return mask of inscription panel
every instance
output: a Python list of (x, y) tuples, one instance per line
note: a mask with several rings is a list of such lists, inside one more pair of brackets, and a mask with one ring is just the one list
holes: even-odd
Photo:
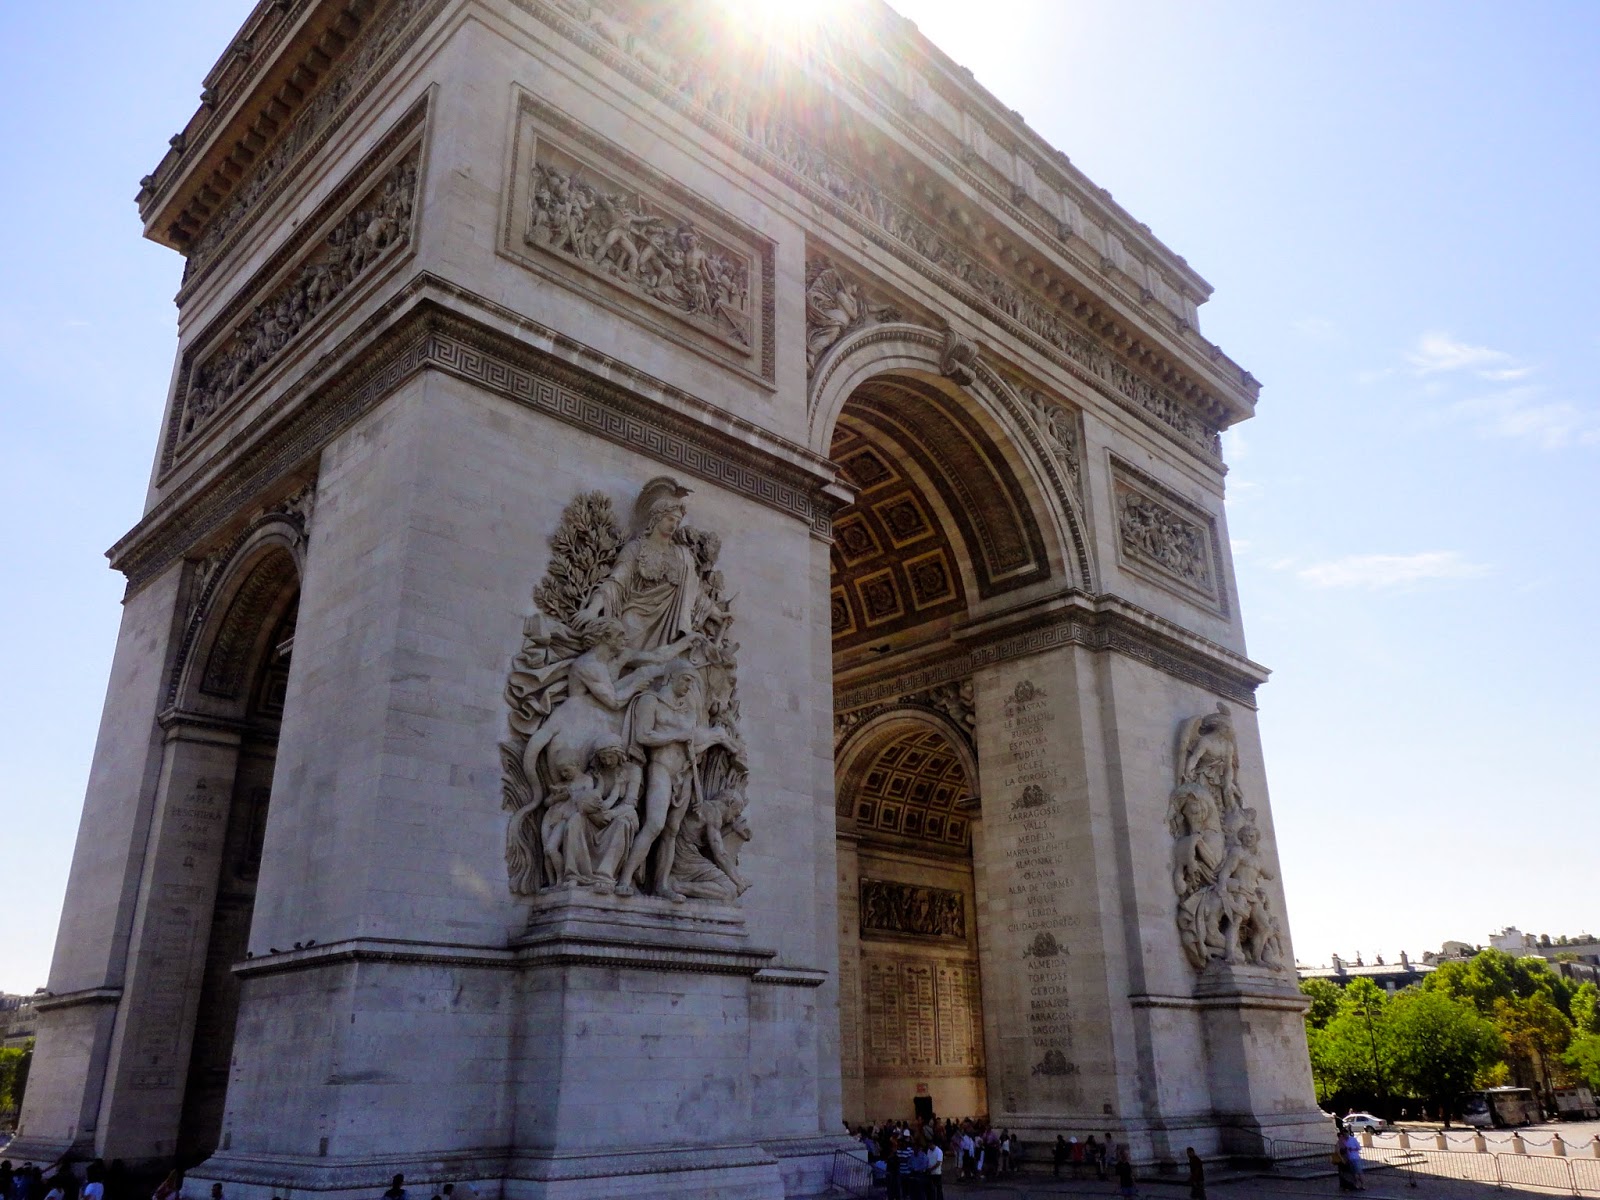
[(909, 1068), (947, 1074), (973, 1074), (982, 1069), (982, 1016), (977, 966), (965, 960), (920, 957), (882, 958), (870, 955), (863, 966), (864, 1009), (866, 1014), (863, 1056), (866, 1072), (882, 1074)]
[(1064, 795), (1069, 780), (1060, 760), (1061, 731), (1049, 691), (1025, 677), (1004, 693), (995, 746), (985, 748), (987, 761), (994, 761), (1000, 786), (999, 802), (990, 807), (997, 870), (990, 876), (1001, 939), (995, 951), (1009, 963), (1007, 1004), (1016, 1016), (1000, 1037), (1005, 1059), (1001, 1072), (1003, 1107), (1016, 1110), (1026, 1092), (1034, 1101), (1066, 1102), (1077, 1095), (1072, 1077), (1081, 1071), (1073, 1055), (1074, 1008), (1069, 943), (1079, 919), (1072, 914), (1072, 892), (1082, 884), (1071, 869), (1070, 822)]

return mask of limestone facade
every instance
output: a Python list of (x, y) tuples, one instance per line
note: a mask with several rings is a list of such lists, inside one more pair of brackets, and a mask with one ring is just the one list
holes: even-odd
[(110, 552), (129, 589), (15, 1159), (72, 1146), (131, 1161), (182, 1159), (244, 1199), (298, 1187), (368, 1195), (394, 1172), (521, 1196), (806, 1196), (826, 1184), (843, 1119), (983, 1112), (1027, 1137), (1112, 1129), (1148, 1161), (1317, 1128), (1254, 708), (1264, 671), (1247, 658), (1228, 550), (1219, 430), (1252, 414), (1257, 384), (1198, 331), (1206, 283), (888, 8), (867, 4), (856, 27), (777, 47), (756, 43), (717, 5), (578, 0), (303, 0), (257, 7), (139, 197), (149, 236), (185, 254), (177, 367), (144, 517)]

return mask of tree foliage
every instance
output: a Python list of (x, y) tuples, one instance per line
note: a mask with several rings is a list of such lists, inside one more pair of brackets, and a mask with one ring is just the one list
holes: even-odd
[(0, 1111), (12, 1111), (20, 1108), (30, 1068), (34, 1045), (33, 1039), (29, 1039), (22, 1047), (0, 1048)]
[(1440, 993), (1409, 988), (1393, 997), (1385, 1014), (1385, 1033), (1390, 1047), (1395, 1089), (1423, 1100), (1428, 1107), (1443, 1114), (1447, 1125), (1450, 1111), (1462, 1094), (1473, 1089), (1480, 1072), (1493, 1067), (1504, 1051), (1504, 1042), (1495, 1025), (1466, 1003)]
[(1574, 1037), (1562, 1057), (1563, 1063), (1577, 1081), (1592, 1088), (1600, 1089), (1600, 1034), (1589, 1032)]
[(1329, 980), (1321, 978), (1311, 978), (1300, 982), (1300, 990), (1311, 1002), (1305, 1018), (1310, 1028), (1319, 1030), (1324, 1028), (1337, 1013), (1342, 991), (1338, 986)]

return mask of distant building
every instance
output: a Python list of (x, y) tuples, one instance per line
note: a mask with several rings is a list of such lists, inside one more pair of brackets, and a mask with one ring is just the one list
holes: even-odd
[[(1600, 984), (1600, 938), (1588, 933), (1573, 936), (1524, 933), (1515, 926), (1508, 926), (1490, 937), (1489, 947), (1517, 957), (1536, 957), (1544, 960), (1555, 973), (1579, 982), (1591, 981)], [(1436, 965), (1448, 961), (1465, 961), (1484, 948), (1459, 941), (1445, 941), (1439, 953), (1429, 952), (1423, 955), (1424, 962)]]
[(34, 1036), (36, 1020), (35, 996), (0, 993), (0, 1049), (21, 1045)]
[(1367, 964), (1358, 953), (1353, 964), (1334, 954), (1330, 966), (1309, 966), (1297, 963), (1297, 974), (1301, 981), (1314, 978), (1326, 979), (1341, 987), (1358, 978), (1365, 978), (1390, 994), (1406, 987), (1419, 983), (1436, 968), (1430, 964), (1413, 962), (1403, 950), (1396, 963), (1385, 963), (1382, 956), (1378, 956), (1373, 964)]

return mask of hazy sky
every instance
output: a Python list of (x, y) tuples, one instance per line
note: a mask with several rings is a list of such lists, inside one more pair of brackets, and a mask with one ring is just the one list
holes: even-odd
[[(1482, 942), (1503, 923), (1550, 934), (1600, 929), (1593, 884), (1600, 711), (1595, 511), (1600, 498), (1596, 198), (1600, 193), (1600, 4), (1148, 3), (1135, 0), (899, 0), (897, 6), (1214, 284), (1201, 328), (1265, 383), (1258, 417), (1227, 436), (1230, 520), (1251, 656), (1275, 670), (1259, 701), (1296, 952), (1302, 960), (1435, 948), (1446, 937)], [(132, 194), (195, 104), (202, 78), (250, 7), (237, 0), (64, 1), (0, 7), (0, 73), (13, 100), (0, 114), (0, 226), (7, 232), (0, 304), (0, 563), (0, 644), (7, 680), (0, 692), (1, 991), (44, 984), (119, 615), (120, 582), (101, 555), (138, 517), (171, 368), (179, 257), (140, 239)]]

